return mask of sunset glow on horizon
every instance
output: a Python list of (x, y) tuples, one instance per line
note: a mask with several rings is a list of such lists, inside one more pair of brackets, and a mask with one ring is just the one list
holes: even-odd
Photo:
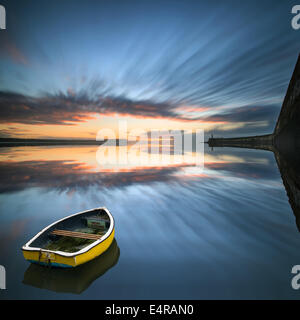
[(193, 130), (200, 129), (210, 131), (221, 126), (229, 128), (235, 128), (238, 126), (243, 126), (243, 124), (231, 123), (227, 121), (214, 121), (192, 120), (181, 120), (158, 118), (136, 117), (129, 115), (102, 115), (101, 117), (95, 114), (82, 119), (78, 122), (57, 125), (39, 124), (24, 124), (14, 123), (0, 124), (0, 130), (4, 132), (5, 131), (13, 137), (18, 138), (39, 139), (87, 139), (96, 140), (97, 132), (103, 128), (111, 128), (115, 133), (117, 138), (123, 139), (128, 137), (126, 136), (119, 136), (118, 125), (119, 120), (127, 122), (129, 134), (132, 129), (142, 129), (146, 131), (152, 130)]

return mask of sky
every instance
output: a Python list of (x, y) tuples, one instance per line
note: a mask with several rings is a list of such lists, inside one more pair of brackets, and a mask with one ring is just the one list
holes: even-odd
[(27, 0), (0, 0), (6, 10), (7, 30), (0, 30), (0, 137), (39, 138), (96, 139), (97, 133), (102, 128), (117, 129), (118, 120), (127, 120), (129, 131), (136, 128), (167, 130), (171, 129), (188, 130), (203, 129), (206, 135), (225, 137), (265, 134), (273, 131), (300, 49), (300, 30), (294, 30), (291, 25), (293, 1), (199, 1), (127, 1)]

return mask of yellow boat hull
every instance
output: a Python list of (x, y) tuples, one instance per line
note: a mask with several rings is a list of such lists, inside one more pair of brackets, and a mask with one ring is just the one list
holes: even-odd
[(64, 256), (57, 253), (50, 253), (46, 251), (40, 250), (28, 250), (22, 249), (24, 258), (30, 262), (39, 264), (43, 265), (47, 265), (51, 266), (68, 268), (69, 267), (75, 267), (85, 263), (97, 257), (106, 251), (110, 246), (114, 238), (115, 230), (114, 227), (109, 236), (101, 242), (83, 253), (69, 257)]

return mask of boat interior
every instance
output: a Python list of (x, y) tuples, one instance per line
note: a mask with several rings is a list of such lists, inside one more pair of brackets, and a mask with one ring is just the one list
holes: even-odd
[(110, 219), (107, 213), (104, 209), (96, 209), (79, 214), (58, 222), (45, 231), (29, 245), (32, 247), (37, 247), (43, 249), (54, 251), (61, 251), (71, 253), (76, 252), (80, 250), (101, 238), (108, 230), (110, 226)]

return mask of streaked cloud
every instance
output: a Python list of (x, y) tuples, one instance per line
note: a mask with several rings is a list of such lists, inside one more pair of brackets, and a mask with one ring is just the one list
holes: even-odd
[(262, 0), (258, 5), (248, 1), (241, 3), (231, 0), (225, 3), (198, 1), (176, 2), (167, 0), (163, 3), (154, 1), (144, 3), (102, 2), (84, 3), (74, 0), (72, 7), (60, 1), (53, 1), (45, 6), (36, 1), (32, 0), (25, 3), (10, 0), (7, 10), (16, 13), (5, 37), (1, 39), (0, 80), (0, 124), (53, 125), (66, 125), (74, 127), (82, 123), (88, 123), (98, 116), (116, 117), (121, 115), (138, 119), (164, 119), (201, 124), (210, 123), (210, 129), (219, 132), (232, 131), (239, 135), (252, 131), (256, 134), (264, 133), (266, 129), (274, 126), (299, 50), (297, 34), (290, 26), (290, 6), (288, 2), (273, 2)]
[(269, 105), (265, 106), (246, 106), (237, 108), (233, 108), (219, 113), (215, 113), (213, 116), (203, 117), (205, 120), (216, 121), (245, 122), (249, 122), (262, 121), (268, 120), (269, 121), (276, 121), (280, 111), (280, 107), (277, 105)]

